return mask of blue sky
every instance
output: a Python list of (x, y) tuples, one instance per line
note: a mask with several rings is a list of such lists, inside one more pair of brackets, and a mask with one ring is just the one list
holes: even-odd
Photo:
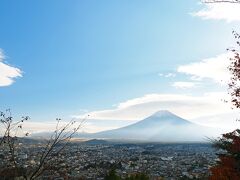
[(233, 44), (232, 29), (238, 27), (238, 18), (229, 20), (225, 17), (217, 18), (202, 14), (190, 14), (199, 12), (205, 8), (211, 8), (201, 4), (197, 0), (171, 1), (116, 0), (66, 1), (62, 0), (22, 1), (16, 1), (2, 0), (0, 4), (0, 47), (5, 57), (0, 60), (6, 65), (18, 68), (21, 72), (22, 77), (12, 78), (15, 82), (8, 85), (0, 85), (0, 109), (11, 108), (16, 116), (27, 115), (32, 116), (32, 121), (42, 122), (51, 120), (57, 117), (69, 118), (82, 114), (86, 111), (91, 112), (107, 110), (119, 107), (119, 103), (153, 94), (182, 94), (201, 97), (205, 93), (223, 91), (223, 87), (210, 75), (206, 77), (190, 72), (183, 68), (183, 72), (179, 72), (179, 67), (199, 62), (205, 59), (216, 57), (221, 54), (226, 53), (226, 48)]

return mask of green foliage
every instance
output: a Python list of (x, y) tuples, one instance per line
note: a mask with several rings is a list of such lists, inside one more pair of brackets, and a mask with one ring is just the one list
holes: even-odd
[(105, 177), (104, 179), (107, 180), (121, 180), (120, 176), (117, 175), (115, 170), (111, 170)]
[(132, 174), (125, 178), (121, 178), (121, 177), (117, 175), (115, 170), (111, 170), (105, 177), (104, 179), (107, 180), (149, 180), (150, 178), (145, 174), (144, 173)]
[(146, 174), (142, 173), (138, 173), (140, 174), (131, 175), (124, 180), (149, 180), (149, 178)]

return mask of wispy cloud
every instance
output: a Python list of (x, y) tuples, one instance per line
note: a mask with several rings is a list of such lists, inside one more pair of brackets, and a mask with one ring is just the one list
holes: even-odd
[(18, 77), (22, 77), (22, 71), (19, 69), (15, 67), (9, 65), (4, 62), (5, 57), (3, 52), (0, 48), (0, 86), (7, 86), (11, 85), (14, 81), (14, 79)]
[(173, 87), (178, 88), (186, 89), (187, 88), (191, 88), (195, 87), (197, 83), (195, 82), (181, 81), (177, 82), (174, 82), (172, 85)]
[[(81, 123), (81, 127), (79, 130), (79, 132), (86, 132), (90, 133), (102, 131), (119, 128), (119, 127), (123, 127), (129, 125), (133, 123), (135, 123), (135, 121), (117, 120), (98, 120), (88, 119), (83, 123)], [(40, 121), (28, 121), (23, 124), (23, 129), (17, 133), (21, 136), (23, 135), (28, 132), (28, 133), (33, 134), (37, 133), (50, 132), (54, 132), (56, 129), (56, 122), (54, 121), (46, 121), (48, 122)], [(62, 127), (66, 125), (69, 121), (62, 121), (59, 123), (59, 127)], [(78, 124), (82, 121), (80, 120), (78, 120), (76, 125), (80, 125)], [(0, 128), (0, 134), (1, 136), (3, 132), (2, 132)]]
[(158, 76), (163, 77), (169, 78), (174, 77), (177, 75), (174, 73), (166, 73), (168, 74), (159, 73)]
[(224, 129), (229, 131), (234, 130), (239, 126), (239, 122), (237, 121), (239, 118), (239, 112), (236, 110), (235, 110), (230, 113), (223, 113), (215, 115), (207, 116), (205, 116), (191, 120), (194, 121), (196, 123), (211, 127), (219, 128)]
[(230, 76), (230, 74), (228, 70), (228, 67), (230, 64), (229, 58), (233, 55), (230, 53), (225, 53), (212, 58), (210, 58), (204, 59), (198, 62), (188, 64), (179, 66), (177, 70), (178, 72), (188, 74), (186, 75), (191, 75), (191, 79), (196, 80), (201, 80), (204, 78), (208, 78), (213, 80), (218, 83), (225, 83), (229, 80)]
[(239, 21), (240, 21), (240, 4), (234, 3), (212, 3), (208, 4), (205, 4), (203, 9), (200, 10), (196, 12), (190, 13), (194, 16), (200, 17), (204, 19), (205, 19), (224, 20), (228, 22)]
[[(118, 104), (116, 108), (89, 112), (90, 117), (84, 122), (82, 127), (80, 131), (89, 132), (95, 132), (105, 130), (113, 129), (125, 126), (134, 123), (151, 115), (157, 111), (162, 110), (168, 110), (184, 118), (194, 122), (208, 126), (217, 127), (224, 129), (234, 127), (228, 124), (234, 122), (236, 118), (240, 114), (235, 112), (231, 109), (231, 105), (223, 102), (222, 99), (227, 99), (227, 94), (223, 92), (211, 92), (199, 96), (179, 94), (148, 94), (144, 96), (137, 98), (131, 99)], [(29, 132), (32, 133), (47, 131), (53, 131), (57, 123), (49, 121), (50, 122), (28, 122), (24, 125), (24, 129)], [(79, 115), (74, 115), (73, 118), (79, 118), (81, 123), (82, 117), (86, 117), (86, 114), (81, 114)], [(66, 123), (65, 121), (60, 123)]]
[[(121, 103), (119, 103), (117, 107), (113, 109), (105, 109), (107, 110), (89, 112), (91, 119), (118, 120), (140, 120), (154, 113), (159, 110), (166, 109), (171, 111), (187, 119), (191, 119), (203, 116), (212, 115), (225, 112), (231, 112), (231, 108), (230, 105), (223, 102), (222, 99), (226, 99), (226, 94), (219, 92), (214, 92), (212, 93), (205, 94), (201, 96), (186, 95), (176, 94), (148, 94), (142, 97), (131, 99)], [(82, 117), (85, 115), (74, 116), (77, 117)]]

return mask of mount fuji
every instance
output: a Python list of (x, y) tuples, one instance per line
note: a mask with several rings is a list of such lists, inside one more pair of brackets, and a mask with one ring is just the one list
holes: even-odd
[(200, 142), (209, 141), (206, 139), (210, 138), (215, 137), (219, 135), (215, 129), (203, 126), (193, 123), (178, 116), (166, 110), (161, 110), (146, 118), (131, 125), (124, 127), (116, 129), (104, 131), (86, 135), (89, 137), (94, 138), (116, 140), (130, 140), (158, 142)]

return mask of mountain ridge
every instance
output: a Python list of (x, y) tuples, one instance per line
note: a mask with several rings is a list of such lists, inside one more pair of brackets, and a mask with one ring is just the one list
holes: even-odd
[(207, 137), (211, 138), (213, 135), (213, 129), (196, 124), (193, 123), (178, 116), (167, 110), (160, 110), (148, 117), (135, 123), (121, 128), (110, 130), (100, 132), (92, 134), (93, 138), (116, 139), (121, 139), (138, 140), (163, 142), (192, 141), (206, 141)]
[(143, 119), (137, 122), (124, 127), (119, 128), (110, 130), (103, 131), (95, 133), (77, 133), (76, 136), (80, 138), (97, 139), (112, 140), (129, 141), (138, 141), (161, 142), (204, 142), (209, 141), (208, 138), (216, 137), (216, 133), (218, 135), (215, 129), (199, 125), (187, 120), (182, 118), (171, 112), (167, 110), (161, 110), (154, 113), (150, 116)]

